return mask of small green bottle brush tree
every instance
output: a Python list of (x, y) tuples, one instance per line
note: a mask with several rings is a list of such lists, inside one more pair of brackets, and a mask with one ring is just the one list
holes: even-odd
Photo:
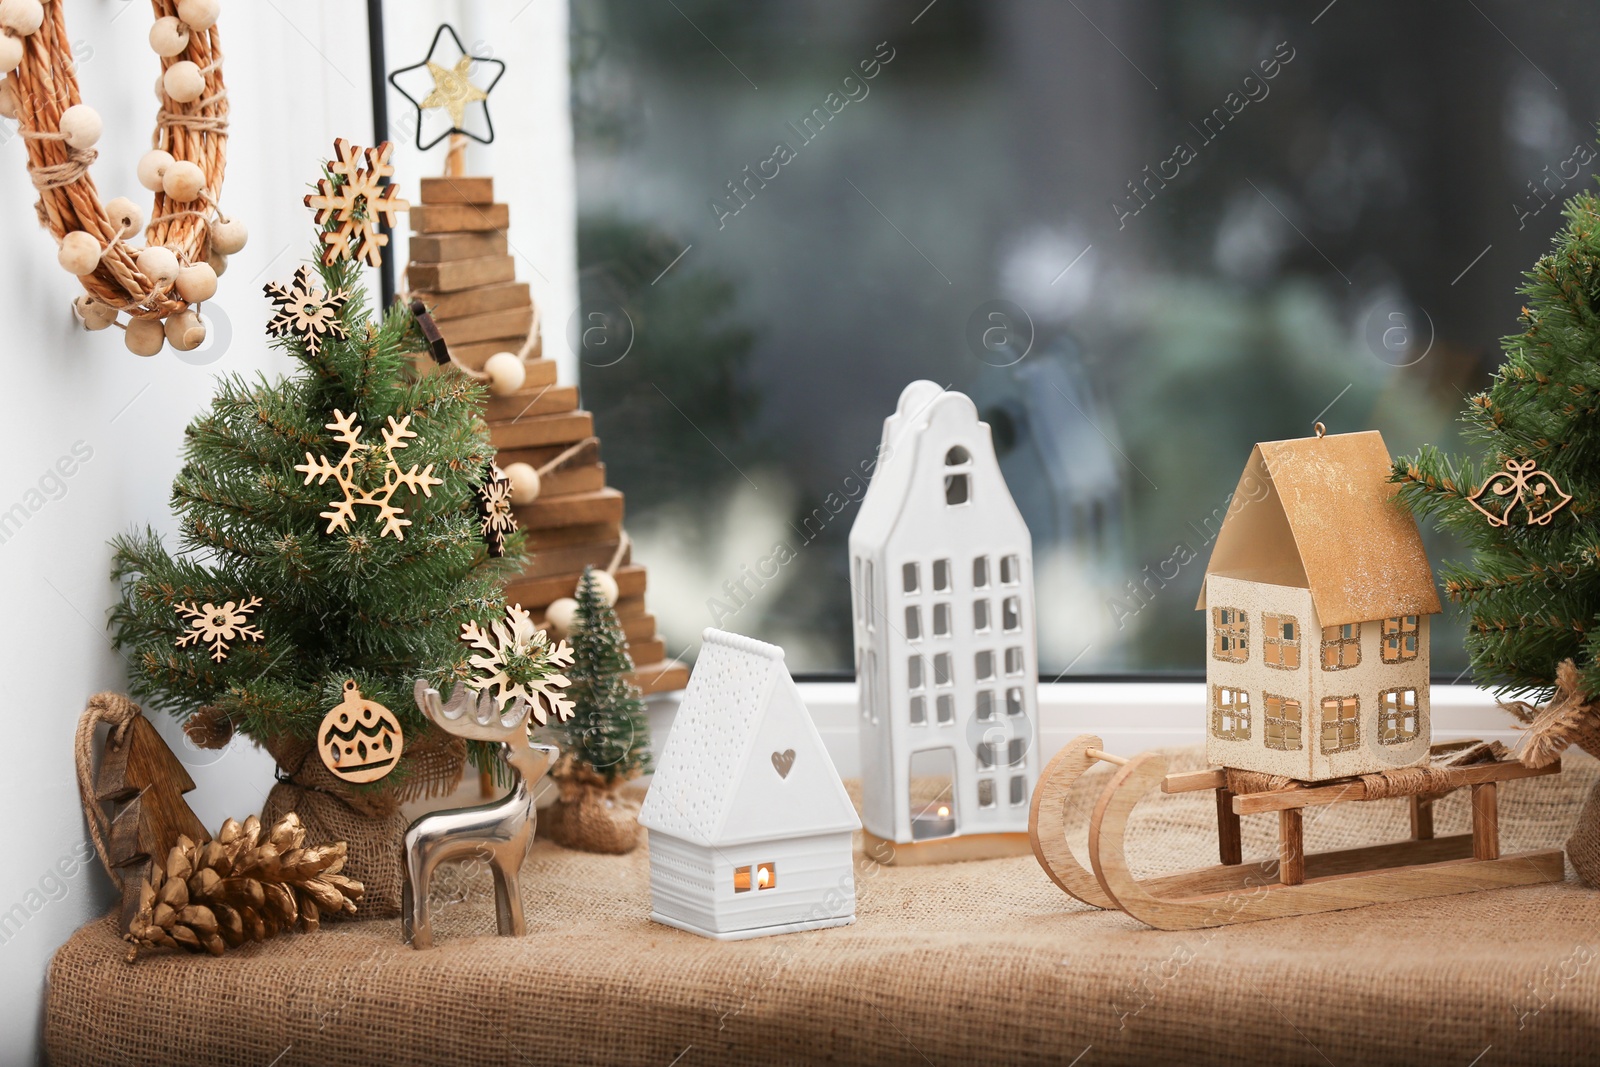
[[(1525, 275), (1522, 332), (1503, 338), (1504, 359), (1487, 390), (1470, 398), (1462, 418), (1464, 435), (1481, 458), (1452, 457), (1431, 446), (1394, 463), (1400, 501), (1472, 547), (1472, 560), (1447, 564), (1441, 573), (1446, 594), (1468, 616), (1467, 650), (1476, 683), (1543, 703), (1513, 701), (1501, 705), (1529, 728), (1518, 748), (1519, 758), (1533, 766), (1548, 764), (1571, 742), (1600, 756), (1600, 487), (1600, 199), (1585, 191), (1565, 202), (1563, 226), (1549, 251)], [(1600, 886), (1600, 792), (1596, 788), (1567, 847), (1569, 857), (1589, 884)]]
[(577, 607), (571, 631), (572, 664), (563, 670), (571, 683), (564, 693), (574, 706), (571, 718), (551, 723), (564, 755), (550, 774), (559, 784), (560, 797), (540, 827), (553, 840), (566, 847), (601, 853), (624, 853), (635, 847), (639, 839), (638, 804), (618, 792), (624, 783), (649, 769), (649, 727), (641, 694), (627, 679), (634, 666), (615, 610), (600, 593), (591, 568), (586, 568), (578, 588)]
[[(298, 810), (312, 839), (350, 840), (352, 875), (375, 885), (380, 903), (366, 914), (392, 913), (381, 901), (389, 880), (398, 898), (399, 800), (454, 786), (465, 754), (485, 769), (502, 767), (487, 746), (469, 753), (432, 729), (412, 700), (414, 681), (423, 677), (442, 692), (469, 675), (471, 648), (459, 638), (465, 623), (489, 624), (505, 610), (500, 582), (522, 568), (523, 535), (513, 532), (498, 559), (487, 552), (477, 498), (494, 455), (481, 412), (482, 388), (452, 369), (420, 375), (410, 354), (427, 349), (415, 315), (399, 302), (378, 316), (369, 311), (352, 242), (328, 239), (372, 221), (380, 201), (372, 176), (331, 165), (321, 185), (325, 198), (347, 204), (346, 212), (319, 212), (314, 274), (301, 266), (291, 284), (266, 286), (277, 310), (267, 330), (297, 368), (285, 379), (222, 377), (209, 408), (189, 425), (171, 502), (180, 527), (174, 551), (152, 530), (115, 539), (114, 574), (122, 589), (112, 620), (117, 646), (128, 655), (133, 693), (148, 704), (183, 718), (197, 744), (220, 746), (236, 731), (266, 746), (290, 781), (276, 786), (267, 807)], [(397, 721), (405, 746), (391, 773), (374, 783), (332, 776), (315, 749), (320, 725), (352, 683)], [(388, 867), (381, 877), (359, 869), (364, 861)], [(361, 820), (384, 824), (373, 840)]]

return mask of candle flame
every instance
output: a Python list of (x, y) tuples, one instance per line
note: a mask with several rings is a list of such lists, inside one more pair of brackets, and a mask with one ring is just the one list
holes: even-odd
[(950, 814), (950, 810), (948, 806), (942, 805), (938, 808), (937, 813), (940, 818), (947, 818)]
[(758, 882), (761, 887), (765, 887), (771, 883), (771, 872), (769, 868), (763, 867), (758, 870)]

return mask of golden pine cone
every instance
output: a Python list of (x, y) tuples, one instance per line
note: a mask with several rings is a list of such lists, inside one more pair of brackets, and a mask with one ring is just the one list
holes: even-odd
[(305, 830), (294, 812), (284, 815), (263, 837), (260, 819), (252, 815), (243, 824), (227, 819), (214, 839), (200, 846), (183, 836), (162, 861), (152, 861), (140, 892), (139, 909), (125, 938), (133, 944), (130, 961), (141, 947), (175, 947), (218, 955), (247, 941), (261, 941), (287, 930), (316, 931), (322, 913), (355, 912), (365, 890), (361, 883), (338, 874), (346, 860), (347, 844), (304, 847)]

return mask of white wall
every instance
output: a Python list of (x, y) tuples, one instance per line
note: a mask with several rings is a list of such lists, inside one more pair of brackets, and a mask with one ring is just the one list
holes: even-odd
[[(167, 503), (185, 425), (208, 401), (216, 373), (287, 372), (289, 363), (265, 348), (263, 282), (287, 276), (309, 248), (312, 223), (300, 200), (337, 135), (368, 145), (373, 135), (364, 5), (275, 0), (271, 3), (225, 3), (221, 27), (232, 110), (231, 145), (222, 204), (247, 222), (252, 239), (221, 280), (212, 335), (232, 341), (185, 364), (170, 350), (150, 360), (128, 354), (117, 330), (87, 334), (67, 310), (78, 284), (56, 265), (54, 244), (35, 223), (22, 143), (13, 123), (0, 120), (0, 232), (5, 235), (0, 281), (7, 311), (0, 353), (10, 389), (0, 430), (0, 513), (21, 502), (31, 514), (0, 546), (0, 657), (12, 696), (4, 727), (0, 801), (8, 822), (0, 876), (0, 1063), (30, 1062), (35, 1056), (45, 971), (52, 951), (80, 925), (112, 905), (112, 887), (95, 860), (60, 878), (86, 836), (70, 760), (75, 725), (89, 694), (125, 685), (124, 663), (109, 645), (105, 620), (115, 592), (108, 578), (109, 536), (148, 523), (169, 534), (174, 527)], [(496, 174), (513, 204), (512, 240), (522, 254), (518, 270), (561, 324), (576, 301), (564, 0), (508, 0), (470, 5), (471, 20), (456, 22), (464, 41), (486, 40), (511, 66), (494, 99), (500, 140), (474, 160)], [(134, 163), (148, 146), (157, 65), (146, 43), (151, 9), (132, 0), (89, 0), (66, 9), (86, 101), (101, 111), (107, 130), (93, 175), (104, 198), (127, 194), (148, 211), (148, 194), (134, 181)], [(207, 825), (257, 810), (272, 782), (270, 760), (239, 741), (222, 754), (189, 748), (173, 720), (157, 722), (199, 784), (189, 801)], [(420, 60), (439, 17), (459, 17), (454, 5), (390, 4), (388, 44), (391, 67)], [(402, 152), (397, 178), (409, 192), (441, 163)], [(60, 487), (44, 478), (78, 442), (93, 452)]]

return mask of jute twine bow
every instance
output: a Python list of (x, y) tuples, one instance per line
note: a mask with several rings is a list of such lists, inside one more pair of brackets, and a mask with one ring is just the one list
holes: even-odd
[(81, 803), (95, 849), (108, 875), (120, 889), (124, 883), (119, 869), (113, 866), (105, 840), (108, 830), (108, 820), (95, 795), (92, 782), (92, 772), (95, 728), (103, 722), (111, 726), (109, 741), (112, 746), (121, 744), (128, 724), (142, 713), (140, 708), (124, 695), (112, 692), (102, 692), (90, 698), (80, 718), (75, 737), (74, 754)]
[(1553, 762), (1567, 746), (1575, 743), (1591, 754), (1600, 757), (1600, 702), (1593, 702), (1583, 689), (1575, 662), (1568, 658), (1557, 667), (1555, 694), (1541, 707), (1522, 701), (1501, 702), (1500, 707), (1517, 718), (1525, 732), (1516, 749), (1519, 760), (1527, 766), (1537, 768)]

